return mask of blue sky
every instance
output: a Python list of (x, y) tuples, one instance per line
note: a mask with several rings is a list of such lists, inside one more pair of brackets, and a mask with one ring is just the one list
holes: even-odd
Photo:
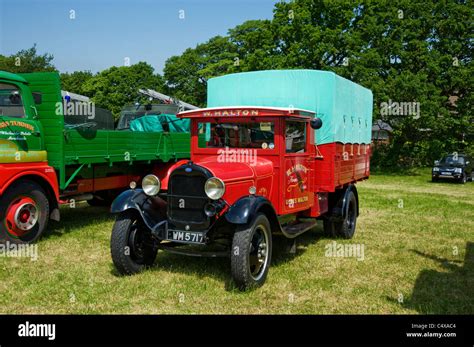
[[(54, 65), (62, 72), (70, 72), (78, 70), (89, 70), (96, 72), (114, 65), (123, 65), (125, 57), (129, 57), (131, 64), (141, 61), (145, 61), (152, 65), (158, 72), (162, 71), (166, 59), (174, 55), (180, 55), (187, 47), (193, 47), (216, 35), (225, 35), (229, 29), (249, 19), (272, 19), (274, 5), (278, 0), (111, 0), (0, 0), (0, 54), (7, 55), (13, 54), (21, 49), (30, 48), (35, 42), (40, 53), (48, 52), (54, 55)], [(75, 11), (75, 19), (70, 19), (71, 10)], [(179, 18), (183, 10), (185, 19)]]

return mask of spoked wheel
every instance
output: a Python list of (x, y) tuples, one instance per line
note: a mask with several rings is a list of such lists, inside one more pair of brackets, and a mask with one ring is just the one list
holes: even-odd
[(238, 229), (235, 233), (233, 238), (231, 254), (231, 267), (232, 277), (240, 290), (246, 290), (260, 286), (265, 282), (268, 272), (271, 260), (272, 248), (272, 241), (270, 224), (267, 218), (264, 214), (258, 214), (251, 224)]
[(355, 231), (356, 227), (357, 215), (357, 200), (354, 193), (351, 191), (348, 196), (348, 202), (346, 205), (345, 218), (339, 220), (331, 218), (331, 216), (323, 221), (324, 227), (325, 232), (330, 234), (334, 237), (341, 237), (347, 239), (353, 238)]
[(120, 274), (129, 275), (137, 273), (154, 264), (157, 252), (157, 248), (152, 238), (150, 230), (145, 226), (139, 215), (135, 211), (127, 210), (118, 215), (112, 231), (111, 240), (111, 252), (113, 263)]
[(0, 239), (14, 243), (32, 243), (38, 240), (45, 229), (47, 224), (49, 211), (49, 202), (42, 188), (34, 182), (26, 180), (20, 180), (11, 186), (4, 195), (0, 198)]

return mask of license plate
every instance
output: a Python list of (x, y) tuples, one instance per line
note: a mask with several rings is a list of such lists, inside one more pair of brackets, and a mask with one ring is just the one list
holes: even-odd
[(204, 243), (204, 233), (200, 232), (176, 231), (178, 230), (168, 230), (168, 239), (173, 241), (185, 243), (193, 243), (200, 244)]
[(449, 172), (441, 172), (441, 175), (445, 176), (449, 176), (452, 174)]

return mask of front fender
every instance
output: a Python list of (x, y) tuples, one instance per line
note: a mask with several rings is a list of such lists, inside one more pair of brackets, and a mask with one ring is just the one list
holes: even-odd
[(130, 209), (134, 209), (139, 213), (147, 227), (151, 230), (154, 230), (158, 223), (159, 223), (166, 219), (166, 202), (157, 196), (153, 197), (147, 196), (142, 189), (136, 189), (134, 190), (128, 190), (121, 193), (113, 202), (111, 206), (111, 213), (119, 213)]
[(252, 221), (255, 216), (260, 210), (265, 209), (265, 211), (271, 213), (276, 217), (276, 214), (272, 205), (269, 200), (261, 196), (256, 196), (252, 195), (250, 196), (242, 197), (233, 204), (228, 210), (225, 215), (227, 222), (234, 224), (246, 224), (250, 221)]

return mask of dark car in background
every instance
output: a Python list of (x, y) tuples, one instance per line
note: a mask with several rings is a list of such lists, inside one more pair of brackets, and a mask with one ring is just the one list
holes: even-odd
[(473, 168), (474, 164), (471, 157), (467, 155), (454, 153), (449, 155), (444, 156), (441, 160), (435, 161), (434, 166), (432, 170), (432, 181), (435, 182), (444, 179), (452, 180), (465, 184), (468, 180), (473, 181)]

